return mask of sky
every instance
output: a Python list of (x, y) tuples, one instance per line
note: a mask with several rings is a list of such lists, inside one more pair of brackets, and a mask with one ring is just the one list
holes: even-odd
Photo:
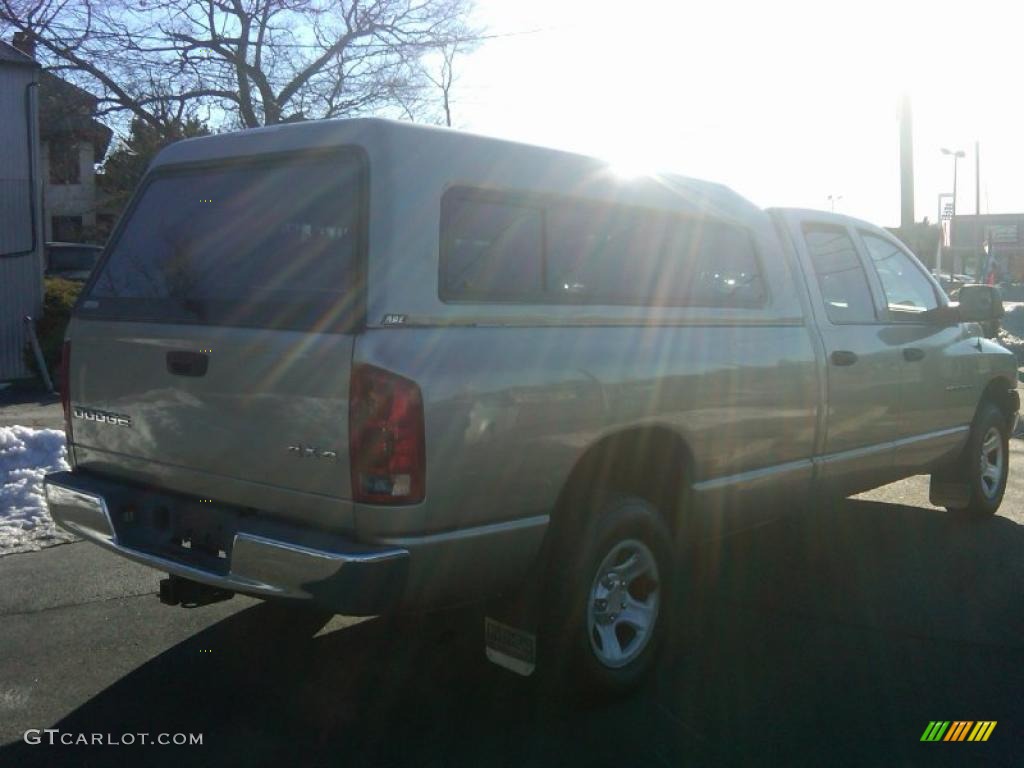
[(476, 17), (495, 37), (459, 62), (453, 112), (456, 128), (598, 155), (626, 169), (671, 171), (724, 183), (758, 204), (829, 209), (828, 195), (837, 196), (836, 210), (886, 226), (898, 225), (900, 216), (898, 107), (901, 92), (909, 93), (913, 104), (916, 220), (936, 218), (938, 193), (952, 191), (952, 161), (939, 148), (963, 149), (968, 156), (959, 162), (957, 213), (975, 211), (974, 141), (981, 142), (981, 212), (1024, 212), (1024, 3), (895, 0), (739, 2), (735, 0), (604, 2), (600, 0), (478, 0)]

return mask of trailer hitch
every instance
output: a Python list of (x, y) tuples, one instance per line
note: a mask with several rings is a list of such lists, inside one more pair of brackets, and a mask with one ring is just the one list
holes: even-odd
[(160, 581), (159, 596), (160, 602), (169, 605), (180, 605), (187, 608), (197, 607), (227, 600), (233, 597), (235, 593), (229, 590), (214, 587), (171, 574)]

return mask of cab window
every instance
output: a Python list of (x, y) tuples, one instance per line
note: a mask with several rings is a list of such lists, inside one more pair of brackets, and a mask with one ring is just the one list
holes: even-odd
[(933, 285), (910, 256), (896, 244), (884, 238), (862, 231), (861, 236), (882, 284), (891, 321), (912, 321), (919, 320), (922, 313), (937, 308), (939, 304)]

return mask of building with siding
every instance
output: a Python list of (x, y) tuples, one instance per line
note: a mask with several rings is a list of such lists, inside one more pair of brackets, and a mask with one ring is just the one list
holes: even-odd
[(38, 85), (41, 73), (37, 62), (0, 40), (0, 181), (0, 381), (29, 376), (30, 372), (24, 364), (22, 351), (26, 341), (22, 319), (26, 315), (37, 316), (41, 310), (43, 297), (42, 226), (42, 189), (40, 167), (38, 113)]
[(41, 75), (39, 115), (41, 147), (40, 159), (43, 171), (45, 220), (44, 221), (45, 241), (82, 242), (103, 242), (112, 222), (103, 220), (104, 213), (99, 210), (95, 166), (103, 160), (112, 137), (112, 130), (93, 118), (98, 100), (86, 91), (47, 72)]
[[(95, 166), (103, 160), (112, 138), (112, 130), (95, 119), (98, 101), (96, 97), (76, 85), (45, 71), (40, 74), (38, 117), (40, 136), (40, 164), (43, 187), (43, 241), (82, 242), (103, 242), (112, 225), (112, 216), (101, 211), (97, 193)], [(23, 54), (35, 59), (35, 43), (31, 38), (16, 34), (12, 44)]]
[(1024, 214), (1018, 213), (1001, 214), (957, 215), (952, 222), (952, 253), (965, 270), (974, 276), (983, 265), (984, 257), (980, 255), (984, 243), (989, 243), (994, 255), (1000, 261), (1002, 277), (1013, 282), (1024, 282)]

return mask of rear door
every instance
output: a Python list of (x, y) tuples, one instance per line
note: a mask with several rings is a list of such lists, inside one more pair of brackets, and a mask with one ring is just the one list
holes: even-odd
[(891, 442), (901, 435), (899, 404), (901, 363), (898, 351), (885, 341), (878, 291), (873, 288), (874, 275), (869, 272), (856, 246), (853, 233), (842, 218), (787, 212), (790, 229), (806, 272), (816, 321), (825, 350), (827, 391), (826, 433), (821, 453), (821, 479), (832, 492), (850, 493), (879, 484), (891, 473)]
[(356, 151), (340, 150), (161, 170), (147, 180), (76, 309), (71, 334), (71, 388), (73, 437), (77, 466), (261, 508), (286, 505), (280, 490), (300, 491), (313, 497), (350, 498), (347, 446), (347, 405), (354, 330), (362, 311), (365, 169)]

